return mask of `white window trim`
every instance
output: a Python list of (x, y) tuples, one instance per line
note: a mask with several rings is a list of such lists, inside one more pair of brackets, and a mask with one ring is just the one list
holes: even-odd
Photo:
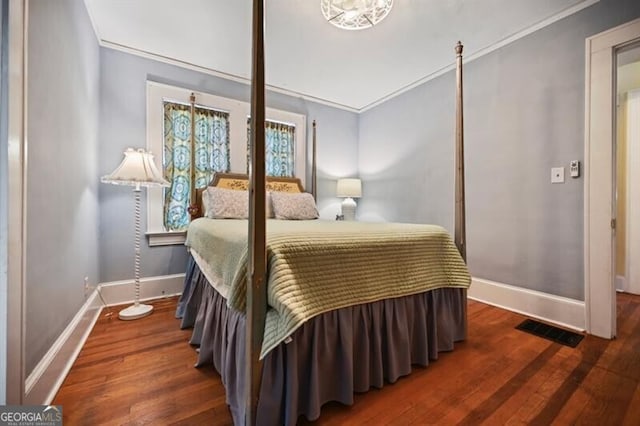
[[(230, 117), (230, 171), (237, 173), (246, 173), (246, 157), (247, 118), (250, 114), (250, 103), (150, 81), (147, 81), (147, 149), (154, 153), (154, 159), (158, 168), (162, 171), (163, 141), (163, 127), (164, 113), (162, 102), (167, 100), (189, 104), (191, 92), (195, 94), (197, 104), (207, 107), (228, 112)], [(147, 193), (147, 234), (150, 246), (183, 244), (185, 240), (185, 231), (165, 231), (163, 224), (163, 189), (150, 187)], [(295, 176), (299, 178), (305, 187), (306, 165), (306, 119), (304, 115), (278, 110), (271, 108), (266, 108), (266, 119), (293, 124), (296, 128), (295, 137)]]

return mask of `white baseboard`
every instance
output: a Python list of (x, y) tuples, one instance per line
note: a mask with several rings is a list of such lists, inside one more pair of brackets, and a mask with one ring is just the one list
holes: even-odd
[(97, 319), (101, 311), (102, 305), (95, 289), (69, 324), (25, 380), (25, 404), (38, 405), (49, 405), (52, 401), (78, 355)]
[[(144, 278), (140, 279), (140, 301), (148, 300), (179, 295), (182, 291), (184, 284), (185, 273), (178, 274)], [(102, 283), (100, 285), (101, 294), (107, 306), (119, 305), (133, 302), (135, 298), (135, 287), (134, 280), (125, 280)]]
[(468, 293), (468, 298), (558, 325), (567, 328), (579, 331), (585, 331), (585, 302), (540, 292), (477, 278), (473, 278)]
[[(101, 312), (103, 305), (98, 293), (99, 290), (107, 306), (130, 303), (134, 301), (135, 293), (134, 279), (99, 284), (97, 291), (93, 291), (79, 311), (27, 378), (25, 384), (26, 395), (24, 404), (41, 405), (49, 405), (58, 391), (82, 348)], [(141, 278), (141, 300), (149, 300), (178, 295), (182, 292), (185, 274), (171, 275), (145, 278)]]
[(617, 275), (615, 278), (615, 287), (617, 291), (624, 292), (628, 291), (626, 277), (624, 276)]

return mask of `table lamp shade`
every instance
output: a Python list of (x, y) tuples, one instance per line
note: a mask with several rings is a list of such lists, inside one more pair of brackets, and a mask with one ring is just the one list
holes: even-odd
[(103, 176), (100, 181), (107, 183), (139, 187), (140, 186), (170, 186), (169, 182), (165, 180), (161, 173), (155, 165), (152, 154), (142, 149), (136, 149), (128, 148), (124, 153), (125, 157), (121, 163), (111, 174)]
[(362, 190), (361, 179), (349, 178), (347, 179), (339, 179), (337, 182), (337, 197), (343, 198), (345, 197), (356, 198), (360, 198), (362, 195)]

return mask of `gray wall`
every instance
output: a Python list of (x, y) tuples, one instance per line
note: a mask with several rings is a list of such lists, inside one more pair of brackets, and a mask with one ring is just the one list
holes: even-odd
[(8, 212), (7, 198), (8, 194), (8, 130), (7, 126), (8, 114), (8, 98), (7, 94), (8, 86), (8, 43), (7, 39), (8, 19), (8, 0), (1, 0), (0, 5), (0, 405), (6, 404), (7, 370), (7, 325), (8, 319), (7, 315), (8, 269), (8, 242), (7, 238)]
[[(569, 160), (583, 160), (584, 132), (585, 38), (640, 16), (640, 3), (636, 0), (602, 0), (595, 5), (465, 65), (465, 141), (468, 261), (472, 274), (477, 277), (580, 300), (584, 300), (583, 267), (583, 178), (571, 179), (568, 175)], [(361, 218), (382, 220), (437, 223), (453, 231), (454, 110), (455, 74), (450, 72), (362, 114), (360, 119), (359, 168), (364, 181)], [(550, 168), (564, 165), (567, 177), (564, 184), (550, 184)]]
[(26, 303), (26, 371), (28, 375), (84, 303), (84, 276), (94, 284), (98, 277), (98, 202), (97, 195), (98, 179), (97, 160), (99, 113), (99, 47), (82, 0), (34, 0), (29, 3), (27, 132), (28, 136), (27, 174)]
[[(146, 147), (146, 81), (150, 80), (249, 102), (250, 93), (247, 85), (109, 49), (103, 47), (100, 51), (101, 74), (100, 85), (100, 137), (98, 175), (110, 173), (121, 161), (123, 151), (128, 147)], [(357, 158), (358, 118), (356, 114), (276, 93), (267, 93), (267, 106), (307, 115), (309, 135), (311, 135), (311, 121), (316, 119), (318, 123), (318, 204), (323, 216), (331, 218), (339, 211), (339, 200), (335, 198), (335, 179), (340, 176), (356, 175), (358, 162)], [(99, 185), (100, 209), (100, 283), (133, 278), (134, 218), (134, 201), (130, 190), (112, 185)], [(150, 247), (143, 241), (142, 254), (142, 276), (154, 276), (184, 272), (187, 256), (184, 246)], [(146, 230), (146, 192), (142, 193), (143, 208), (142, 225)]]

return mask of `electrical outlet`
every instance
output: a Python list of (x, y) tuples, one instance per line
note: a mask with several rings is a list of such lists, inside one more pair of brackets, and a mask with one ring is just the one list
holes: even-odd
[(89, 283), (89, 278), (90, 277), (86, 276), (84, 278), (84, 290), (85, 298), (90, 291), (91, 287)]
[(564, 167), (555, 167), (551, 169), (551, 183), (564, 183), (565, 181), (565, 171)]

